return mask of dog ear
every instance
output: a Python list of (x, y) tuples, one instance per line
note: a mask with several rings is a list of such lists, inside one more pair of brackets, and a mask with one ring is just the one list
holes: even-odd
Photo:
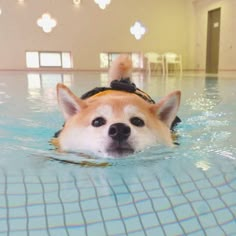
[(59, 106), (63, 114), (65, 120), (67, 120), (72, 116), (78, 112), (86, 106), (85, 102), (72, 93), (71, 90), (64, 85), (62, 84), (58, 84), (57, 87), (57, 97)]
[(172, 123), (174, 120), (178, 111), (180, 103), (181, 93), (180, 91), (174, 91), (160, 100), (157, 104), (153, 105), (155, 110), (160, 120), (163, 122), (170, 128)]

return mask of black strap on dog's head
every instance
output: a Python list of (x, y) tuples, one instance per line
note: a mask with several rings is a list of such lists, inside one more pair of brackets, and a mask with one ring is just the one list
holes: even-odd
[(119, 80), (115, 80), (111, 82), (110, 87), (97, 87), (89, 91), (83, 95), (82, 94), (81, 99), (86, 99), (101, 92), (110, 90), (123, 91), (136, 94), (137, 95), (144, 99), (146, 101), (152, 104), (155, 104), (155, 101), (147, 94), (141, 90), (137, 88), (135, 84), (130, 81), (130, 78), (123, 78)]

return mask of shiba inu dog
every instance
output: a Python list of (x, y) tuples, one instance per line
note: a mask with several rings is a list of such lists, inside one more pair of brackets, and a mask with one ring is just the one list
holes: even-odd
[(64, 126), (62, 130), (56, 133), (53, 143), (56, 143), (60, 151), (79, 152), (89, 152), (102, 157), (122, 157), (145, 149), (145, 148), (159, 144), (170, 146), (174, 146), (171, 134), (171, 130), (175, 124), (179, 121), (176, 115), (179, 108), (181, 95), (180, 91), (174, 91), (156, 103), (146, 93), (139, 89), (128, 79), (123, 79), (119, 78), (118, 74), (124, 76), (122, 62), (127, 62), (127, 57), (120, 57), (113, 65), (110, 74), (112, 82), (110, 87), (95, 88), (85, 94), (80, 98), (75, 95), (69, 88), (62, 84), (57, 84), (57, 91), (58, 103), (65, 120)]

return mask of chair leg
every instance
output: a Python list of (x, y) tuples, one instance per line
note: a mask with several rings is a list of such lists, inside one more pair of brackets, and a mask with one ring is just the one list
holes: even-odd
[(150, 76), (151, 72), (151, 64), (152, 63), (148, 62), (148, 73)]
[(164, 77), (165, 73), (165, 67), (164, 62), (161, 63), (162, 70), (162, 74)]
[(179, 64), (180, 72), (182, 75), (182, 63)]

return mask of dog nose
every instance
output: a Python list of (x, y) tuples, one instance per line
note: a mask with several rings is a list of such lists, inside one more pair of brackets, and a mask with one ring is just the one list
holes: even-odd
[(108, 133), (109, 135), (112, 139), (120, 142), (126, 140), (130, 135), (131, 131), (130, 127), (123, 123), (114, 123), (116, 124), (112, 124), (109, 129)]

